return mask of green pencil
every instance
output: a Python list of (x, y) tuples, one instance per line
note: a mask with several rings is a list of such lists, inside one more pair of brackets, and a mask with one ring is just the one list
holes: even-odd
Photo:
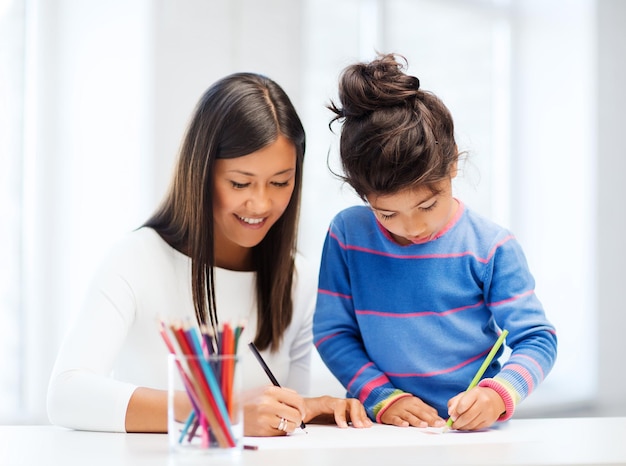
[[(503, 330), (499, 337), (495, 343), (484, 361), (477, 372), (466, 390), (467, 391), (473, 388), (478, 384), (487, 368), (491, 363), (495, 355), (502, 344), (504, 340), (508, 334), (508, 330)], [(449, 418), (446, 424), (446, 430), (452, 426), (453, 422), (452, 418)]]

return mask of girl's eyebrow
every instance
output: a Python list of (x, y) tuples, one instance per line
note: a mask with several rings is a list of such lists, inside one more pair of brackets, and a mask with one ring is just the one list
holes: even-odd
[[(434, 198), (437, 194), (436, 193), (432, 193), (426, 198), (422, 200), (417, 202), (412, 208), (418, 207), (428, 202)], [(378, 211), (385, 212), (390, 212), (395, 213), (398, 212), (392, 209), (389, 209), (378, 207), (372, 203), (370, 203), (370, 206), (374, 209)]]
[(417, 207), (422, 205), (423, 204), (427, 203), (433, 199), (437, 195), (436, 193), (432, 193), (429, 197), (420, 202), (419, 202), (413, 207)]

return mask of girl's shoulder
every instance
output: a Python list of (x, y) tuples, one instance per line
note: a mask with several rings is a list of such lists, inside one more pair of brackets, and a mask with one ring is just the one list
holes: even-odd
[(354, 205), (346, 208), (337, 213), (334, 217), (331, 223), (331, 228), (337, 228), (341, 230), (350, 229), (354, 227), (361, 228), (368, 225), (375, 225), (375, 218), (370, 208), (363, 205)]
[(364, 205), (355, 205), (347, 207), (340, 211), (335, 215), (335, 219), (356, 219), (371, 218), (372, 214), (371, 209)]
[(487, 217), (471, 209), (466, 207), (462, 217), (459, 223), (459, 229), (456, 235), (461, 237), (463, 242), (470, 248), (474, 248), (478, 251), (482, 251), (486, 252), (491, 250), (495, 247), (509, 243), (513, 244), (516, 243), (515, 237), (509, 229), (499, 224)]
[(511, 234), (508, 229), (482, 214), (472, 209), (465, 206), (464, 219), (467, 228), (479, 235), (484, 236), (491, 237)]

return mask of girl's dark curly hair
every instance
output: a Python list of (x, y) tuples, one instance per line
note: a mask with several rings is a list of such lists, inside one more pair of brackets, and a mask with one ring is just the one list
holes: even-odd
[(406, 59), (396, 54), (384, 54), (369, 63), (359, 63), (349, 66), (342, 72), (339, 85), (339, 106), (332, 102), (327, 106), (335, 115), (331, 122), (340, 121), (342, 125), (340, 141), (340, 152), (343, 174), (339, 176), (353, 188), (363, 200), (368, 194), (387, 195), (408, 188), (425, 185), (430, 187), (449, 176), (459, 156), (454, 136), (454, 125), (450, 112), (440, 99), (431, 93), (420, 89), (419, 79), (405, 73)]

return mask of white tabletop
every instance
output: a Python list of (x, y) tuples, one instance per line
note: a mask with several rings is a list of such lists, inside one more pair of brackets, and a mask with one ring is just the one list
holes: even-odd
[(444, 434), (428, 430), (377, 425), (370, 429), (339, 429), (333, 426), (308, 425), (305, 432), (282, 438), (245, 438), (244, 444), (259, 446), (255, 451), (245, 450), (233, 459), (170, 453), (166, 434), (127, 434), (72, 431), (52, 426), (0, 426), (0, 466), (33, 465), (153, 465), (269, 465), (273, 466), (290, 465), (317, 466), (357, 464), (402, 465), (406, 464), (427, 465), (579, 465), (626, 464), (626, 417), (614, 418), (581, 418), (512, 420), (483, 432), (464, 433), (451, 431)]

